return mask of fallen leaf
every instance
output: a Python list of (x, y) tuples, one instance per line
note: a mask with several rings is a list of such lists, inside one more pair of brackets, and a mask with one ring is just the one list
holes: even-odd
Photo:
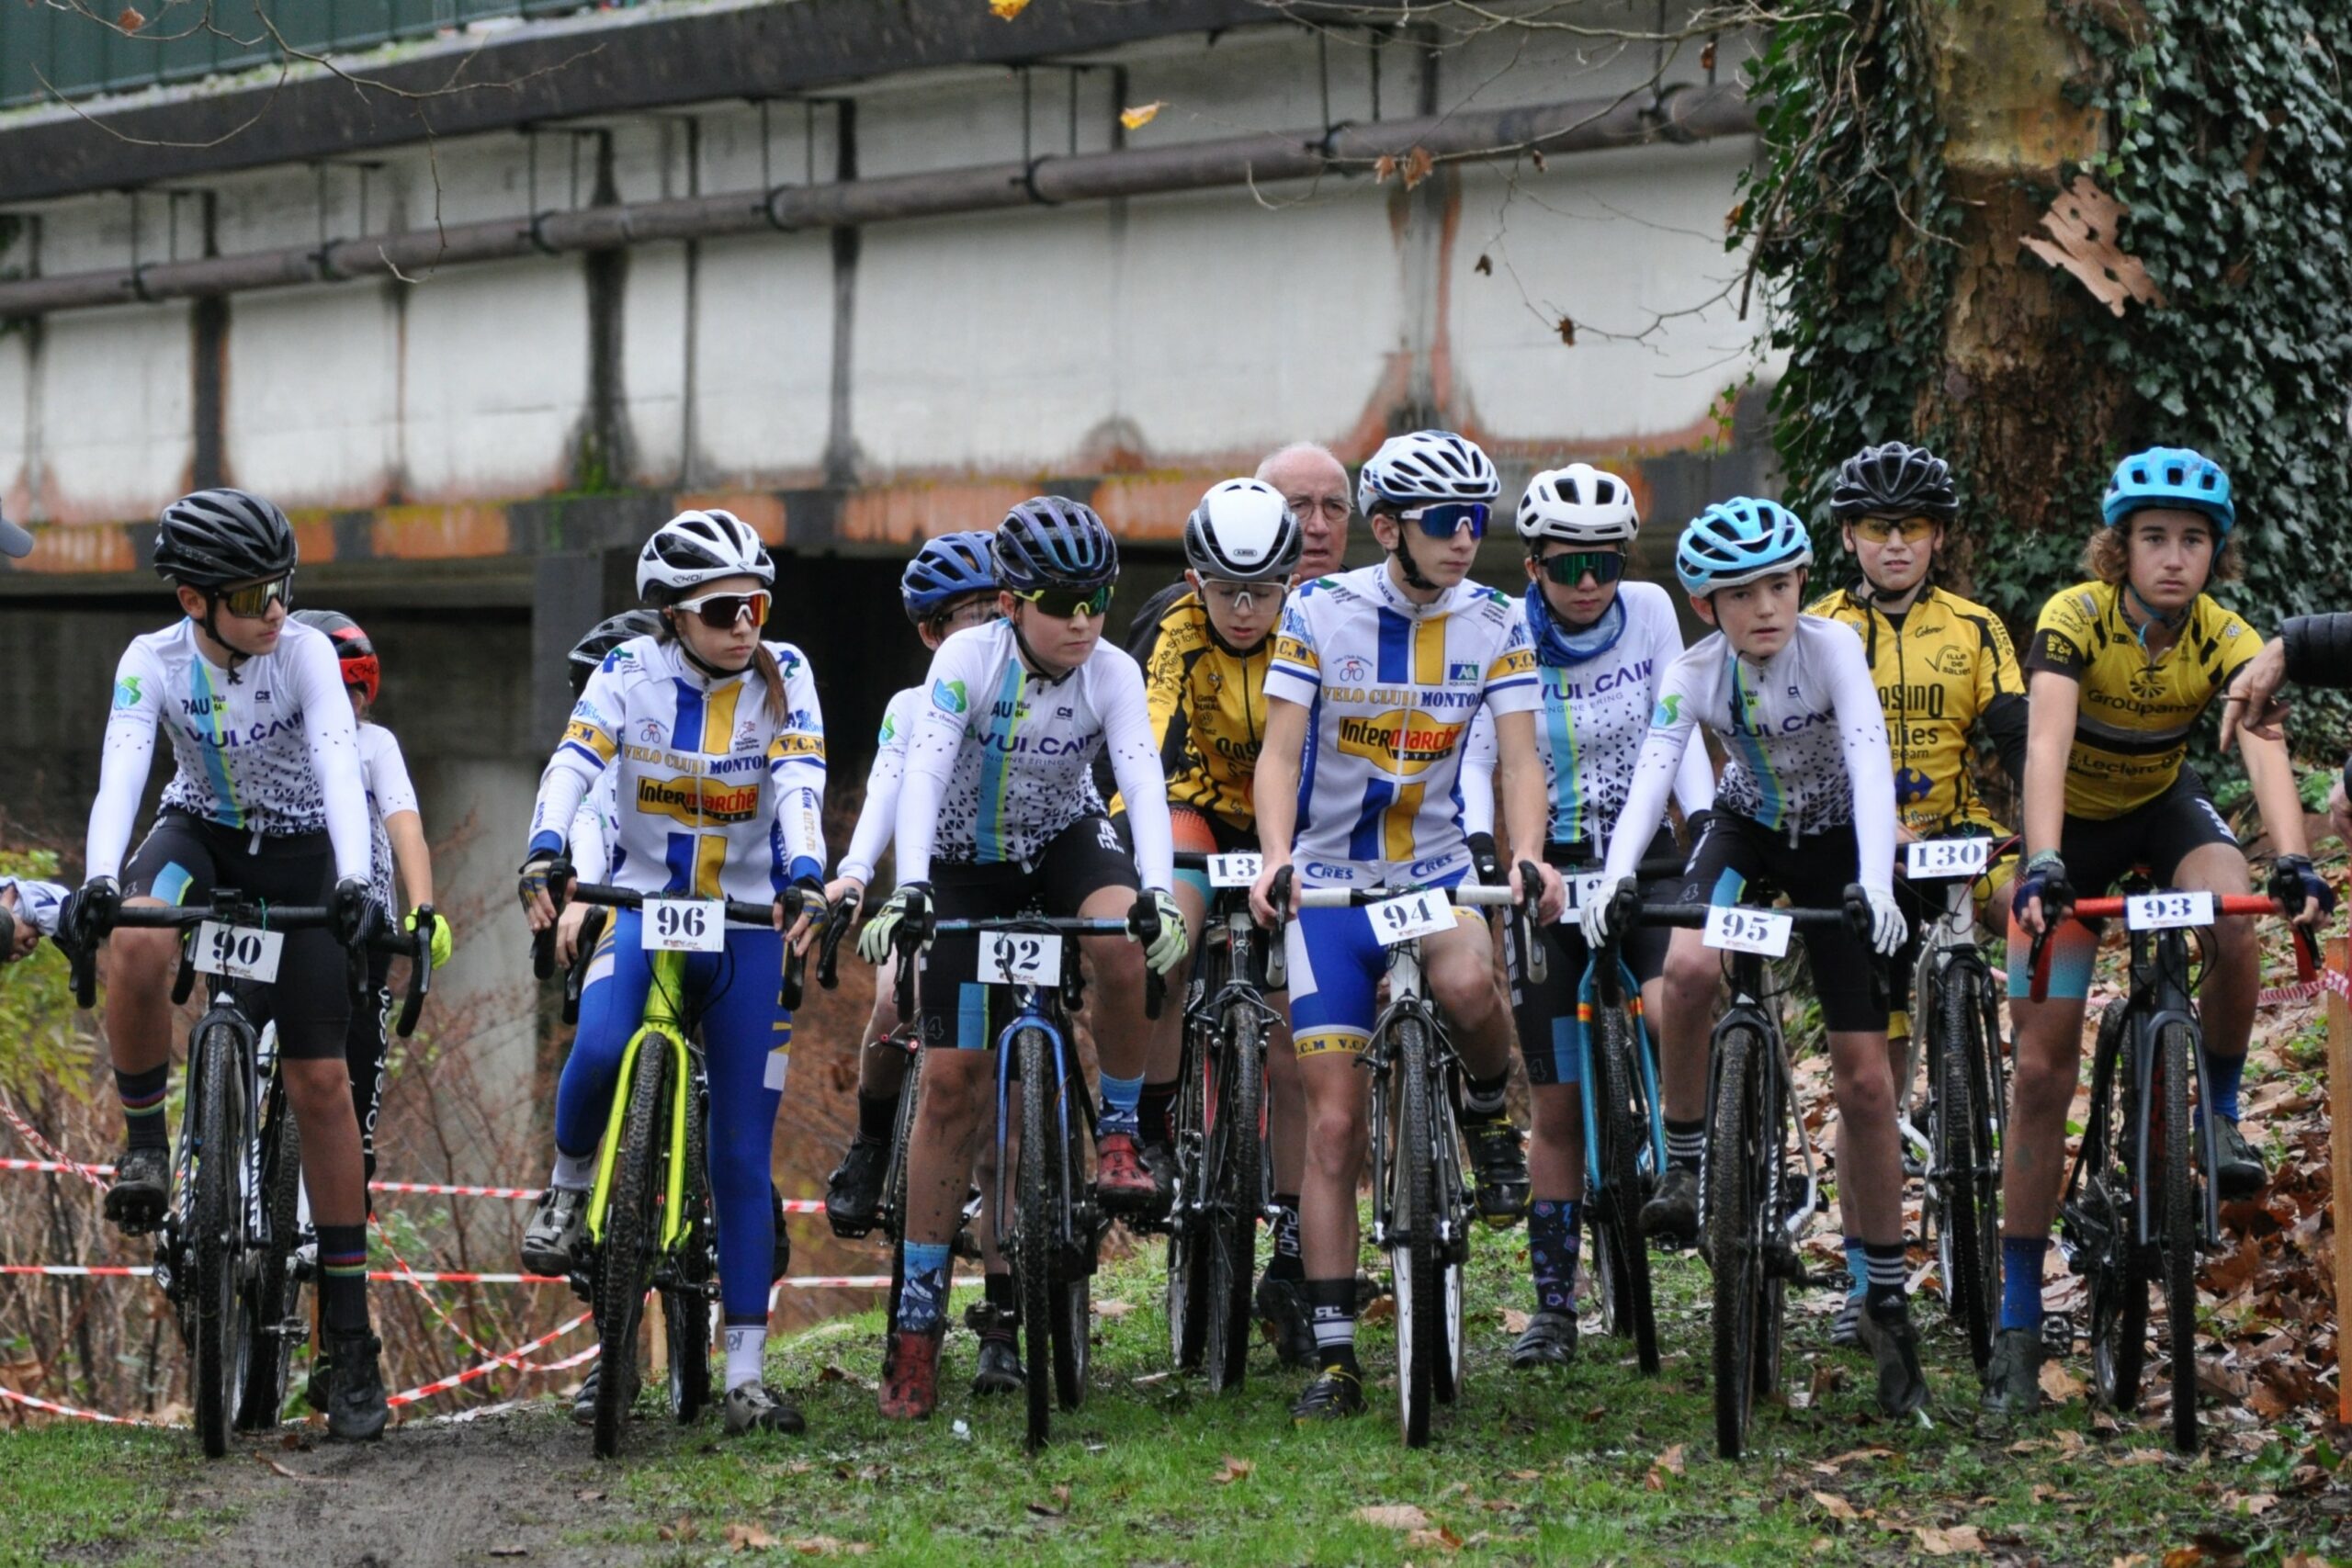
[(143, 25), (146, 18), (135, 7), (126, 6), (116, 18), (116, 25), (120, 31), (126, 34), (135, 34)]
[(1665, 1489), (1665, 1475), (1671, 1474), (1679, 1477), (1684, 1474), (1684, 1444), (1675, 1444), (1665, 1450), (1653, 1462), (1644, 1483), (1647, 1490), (1661, 1491)]
[(665, 1541), (691, 1542), (698, 1537), (698, 1528), (691, 1517), (683, 1515), (671, 1524), (662, 1526), (657, 1529), (657, 1538)]
[(1809, 1493), (1811, 1499), (1833, 1517), (1844, 1521), (1859, 1520), (1863, 1516), (1849, 1501), (1838, 1495), (1818, 1491)]
[(1429, 1517), (1419, 1506), (1408, 1504), (1385, 1504), (1362, 1506), (1355, 1510), (1355, 1517), (1363, 1522), (1379, 1527), (1406, 1531), (1426, 1529), (1431, 1524)]
[(1253, 1461), (1230, 1455), (1226, 1455), (1219, 1470), (1212, 1478), (1213, 1484), (1227, 1485), (1250, 1475), (1254, 1470)]
[(2265, 1493), (2248, 1495), (2233, 1493), (2224, 1493), (2222, 1499), (2223, 1507), (2253, 1517), (2259, 1517), (2276, 1506), (2278, 1500), (2276, 1495)]
[(784, 1544), (790, 1550), (807, 1555), (840, 1555), (863, 1556), (874, 1550), (870, 1543), (860, 1541), (845, 1541), (825, 1535), (792, 1539)]
[(2157, 1449), (2133, 1449), (2109, 1461), (2119, 1468), (2138, 1467), (2165, 1463), (2169, 1455), (2164, 1450)]
[(1501, 1314), (1502, 1325), (1506, 1332), (1515, 1335), (1524, 1333), (1531, 1321), (1530, 1314), (1526, 1312), (1511, 1308), (1504, 1308)]
[(1030, 0), (989, 0), (989, 8), (998, 18), (1009, 21), (1018, 17), (1028, 6)]
[(1532, 1470), (1517, 1470), (1508, 1472), (1508, 1477), (1515, 1481), (1529, 1482), (1540, 1480), (1543, 1475), (1542, 1472)]
[(2053, 1359), (2042, 1362), (2038, 1382), (2042, 1393), (2055, 1404), (2063, 1404), (2083, 1397), (2086, 1391), (2086, 1384)]
[(1946, 1556), (1967, 1552), (1984, 1552), (1987, 1548), (1978, 1529), (1973, 1526), (1958, 1526), (1946, 1529), (1926, 1527), (1918, 1528), (1915, 1533), (1923, 1551), (1935, 1556)]
[(1108, 1318), (1120, 1318), (1135, 1311), (1134, 1304), (1120, 1299), (1113, 1298), (1093, 1303), (1092, 1310), (1096, 1315)]
[(1358, 1321), (1360, 1326), (1392, 1320), (1396, 1314), (1396, 1307), (1393, 1296), (1382, 1295), (1367, 1304), (1359, 1314)]
[(756, 1524), (732, 1523), (723, 1527), (722, 1539), (730, 1549), (735, 1551), (762, 1550), (776, 1546), (777, 1540)]
[(1026, 1510), (1034, 1516), (1047, 1518), (1059, 1518), (1064, 1517), (1065, 1510), (1060, 1507), (1033, 1501), (1025, 1505)]
[(2109, 1568), (2144, 1568), (2150, 1561), (2146, 1553), (2134, 1553), (2115, 1556), (2111, 1559)]
[(603, 1500), (606, 1495), (603, 1490), (584, 1489), (575, 1492), (575, 1500), (582, 1502), (594, 1502)]
[(268, 1455), (257, 1452), (254, 1455), (257, 1461), (271, 1472), (282, 1477), (298, 1481), (316, 1483), (332, 1481), (332, 1477), (302, 1472), (290, 1468)]
[(1165, 101), (1155, 101), (1150, 103), (1123, 109), (1119, 117), (1122, 126), (1128, 130), (1137, 130), (1152, 121), (1165, 106)]
[(1412, 1530), (1406, 1535), (1403, 1544), (1408, 1548), (1429, 1548), (1450, 1553), (1459, 1551), (1463, 1544), (1462, 1540), (1450, 1529), (1442, 1527)]

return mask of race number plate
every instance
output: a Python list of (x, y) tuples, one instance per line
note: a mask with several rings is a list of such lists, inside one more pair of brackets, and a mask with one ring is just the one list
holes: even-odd
[(1602, 873), (1566, 875), (1563, 879), (1566, 898), (1563, 918), (1577, 915), (1600, 895), (1608, 884), (1608, 879)]
[(718, 899), (646, 898), (641, 908), (641, 946), (644, 950), (713, 953), (725, 949), (724, 908)]
[(1453, 927), (1453, 905), (1442, 891), (1431, 889), (1368, 905), (1365, 909), (1377, 941), (1385, 947), (1413, 939), (1442, 932)]
[(274, 983), (277, 974), (284, 938), (283, 933), (229, 925), (207, 920), (198, 927), (194, 967), (199, 972), (260, 983)]
[(1984, 836), (1914, 841), (1905, 846), (1905, 868), (1907, 875), (1914, 880), (1973, 878), (1981, 874), (1989, 863), (1992, 840)]
[(1062, 956), (1060, 935), (1004, 931), (983, 932), (980, 938), (978, 978), (981, 983), (1044, 986), (1060, 983)]
[(1734, 906), (1717, 906), (1711, 908), (1703, 932), (1704, 945), (1710, 948), (1755, 953), (1776, 958), (1785, 956), (1793, 925), (1789, 915)]
[(2139, 931), (2211, 926), (2214, 920), (2212, 895), (2208, 891), (2171, 892), (2129, 897), (2126, 900), (2126, 923), (2129, 930)]
[(1262, 856), (1255, 853), (1237, 852), (1210, 855), (1207, 863), (1208, 881), (1213, 888), (1252, 887), (1262, 872)]

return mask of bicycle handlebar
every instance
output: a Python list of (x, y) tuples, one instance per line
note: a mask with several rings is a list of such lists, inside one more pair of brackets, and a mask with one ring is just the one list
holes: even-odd
[[(2038, 1003), (2047, 999), (2049, 942), (2060, 919), (2086, 923), (2124, 915), (2130, 899), (2120, 895), (2073, 899), (2056, 919), (2045, 918), (2043, 930), (2032, 939), (2029, 955), (2029, 999)], [(2279, 900), (2267, 895), (2213, 895), (2212, 901), (2216, 917), (2249, 917), (2273, 915), (2291, 920), (2295, 912)], [(2321, 960), (2318, 937), (2311, 928), (2298, 924), (2290, 926), (2295, 937), (2298, 981), (2309, 982), (2318, 975)]]
[[(650, 894), (614, 886), (571, 881), (569, 865), (560, 862), (551, 869), (549, 891), (560, 911), (567, 901), (622, 910), (640, 910), (647, 898), (661, 899), (672, 895)], [(803, 997), (804, 953), (786, 944), (780, 1001), (785, 1011), (797, 1011)], [(754, 929), (774, 929), (774, 905), (734, 899), (723, 900), (725, 920)], [(809, 911), (811, 904), (824, 909), (822, 897), (799, 887), (786, 887), (776, 897), (793, 908), (793, 919)], [(542, 979), (552, 974), (552, 927), (537, 934), (534, 945), (535, 970)]]

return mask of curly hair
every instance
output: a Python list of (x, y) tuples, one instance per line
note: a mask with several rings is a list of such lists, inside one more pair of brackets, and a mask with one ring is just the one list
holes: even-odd
[[(2106, 584), (2114, 585), (2124, 581), (2128, 575), (2129, 548), (2128, 529), (2132, 519), (2128, 515), (2118, 525), (2102, 526), (2090, 536), (2079, 558), (2079, 569)], [(2236, 581), (2242, 569), (2236, 539), (2225, 539), (2209, 574), (2208, 584)]]

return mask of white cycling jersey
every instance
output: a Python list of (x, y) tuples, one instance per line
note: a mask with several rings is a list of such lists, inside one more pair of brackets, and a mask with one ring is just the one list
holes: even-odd
[(363, 777), (370, 807), (372, 890), (379, 907), (390, 914), (399, 908), (394, 900), (395, 866), (385, 822), (392, 814), (419, 812), (417, 798), (398, 741), (390, 729), (373, 722), (362, 722), (356, 731)]
[(542, 779), (532, 823), (531, 852), (560, 851), (592, 787), (607, 770), (616, 773), (617, 850), (608, 874), (616, 885), (638, 891), (765, 902), (795, 880), (822, 873), (823, 727), (816, 687), (806, 659), (790, 644), (766, 644), (785, 678), (786, 711), (775, 713), (756, 667), (715, 681), (692, 665), (678, 644), (640, 636), (615, 649), (591, 678)]
[(1138, 872), (1145, 888), (1172, 889), (1172, 837), (1163, 773), (1151, 733), (1141, 671), (1131, 656), (1104, 640), (1083, 665), (1050, 681), (1030, 671), (1020, 658), (1010, 620), (956, 631), (943, 643), (933, 660), (910, 739), (896, 814), (897, 874), (900, 884), (928, 880), (933, 857), (953, 863), (1034, 865), (1053, 840), (1080, 818), (1104, 809), (1091, 778), (1092, 758), (1107, 747), (1115, 783), (1125, 800)]
[(924, 694), (923, 687), (910, 687), (894, 694), (887, 705), (877, 740), (877, 751), (869, 773), (864, 802), (848, 847), (837, 865), (836, 874), (870, 886), (874, 880), (876, 863), (890, 841), (896, 824), (897, 807), (910, 743)]
[(570, 857), (578, 878), (588, 883), (609, 883), (618, 845), (617, 770), (608, 768), (600, 774), (575, 812), (570, 841)]
[(0, 892), (14, 891), (17, 897), (16, 918), (29, 920), (44, 935), (54, 936), (61, 907), (69, 892), (60, 885), (27, 878), (0, 876)]
[[(1543, 694), (1534, 726), (1550, 802), (1549, 840), (1556, 845), (1589, 844), (1597, 857), (1625, 803), (1656, 699), (1668, 670), (1685, 649), (1670, 597), (1661, 586), (1625, 581), (1599, 633), (1608, 645), (1571, 662), (1552, 663), (1566, 645), (1540, 636), (1531, 618), (1544, 612), (1523, 598), (1519, 610), (1537, 653), (1536, 671)], [(1493, 774), (1498, 750), (1492, 721), (1482, 710), (1471, 730), (1462, 781), (1464, 828), (1472, 833), (1494, 831)], [(1686, 815), (1712, 807), (1716, 784), (1703, 747), (1687, 747), (1673, 783), (1674, 798)]]
[(185, 618), (171, 627), (133, 639), (119, 664), (85, 855), (88, 877), (119, 877), (152, 761), (156, 728), (165, 728), (177, 768), (163, 793), (162, 805), (262, 839), (328, 831), (339, 880), (369, 878), (371, 838), (355, 723), (332, 639), (303, 623), (288, 621), (273, 651), (225, 670), (203, 656), (195, 622)]
[(1468, 728), (1479, 709), (1498, 715), (1530, 711), (1537, 702), (1537, 681), (1523, 623), (1508, 596), (1465, 581), (1422, 606), (1404, 597), (1385, 562), (1305, 585), (1288, 597), (1265, 681), (1266, 696), (1311, 708), (1292, 852), (1305, 883), (1442, 882), (1469, 865), (1459, 778)]
[(1695, 728), (1702, 723), (1724, 739), (1729, 761), (1717, 789), (1716, 806), (1796, 839), (1850, 824), (1859, 844), (1858, 882), (1891, 896), (1895, 821), (1892, 761), (1882, 710), (1858, 634), (1843, 623), (1801, 615), (1788, 646), (1760, 665), (1738, 657), (1720, 631), (1699, 641), (1668, 670), (1635, 772), (1631, 795), (1611, 839), (1605, 871), (1613, 879), (1631, 876), (1662, 818), (1669, 782), (1677, 775)]

